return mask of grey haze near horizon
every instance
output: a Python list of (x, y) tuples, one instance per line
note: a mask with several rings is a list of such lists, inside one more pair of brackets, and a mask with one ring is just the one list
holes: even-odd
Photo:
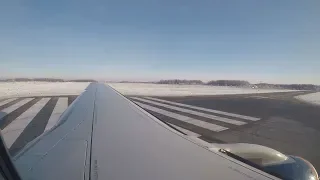
[(70, 79), (91, 78), (101, 80), (155, 81), (162, 79), (199, 79), (205, 81), (221, 79), (232, 79), (247, 80), (253, 83), (265, 82), (270, 83), (303, 83), (320, 84), (320, 51), (320, 1), (316, 0), (299, 1), (295, 0), (276, 1), (234, 0), (217, 1), (204, 0), (199, 2), (188, 0), (181, 1), (175, 0), (143, 0), (95, 1), (81, 0), (31, 1), (13, 0), (11, 1), (1, 1), (0, 12), (0, 20), (2, 24), (0, 31), (0, 65), (1, 77), (52, 77)]

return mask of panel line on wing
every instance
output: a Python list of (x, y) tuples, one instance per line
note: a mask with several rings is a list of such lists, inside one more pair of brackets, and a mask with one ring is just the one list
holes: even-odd
[(68, 96), (68, 106), (79, 96), (71, 95), (73, 96)]
[(241, 118), (241, 119), (255, 121), (260, 120), (260, 118), (259, 118), (248, 116), (232, 113), (216, 110), (204, 108), (202, 107), (195, 106), (179, 103), (165, 100), (156, 98), (148, 97), (144, 97), (144, 98), (157, 101), (160, 102), (171, 104), (179, 106), (186, 107), (193, 109), (195, 109), (203, 111), (210, 112), (214, 113), (228, 116), (232, 117)]
[(147, 105), (136, 101), (134, 101), (136, 104), (145, 109), (161, 114), (187, 123), (192, 124), (196, 126), (211, 130), (212, 131), (218, 132), (221, 131), (228, 129), (228, 128), (214, 124), (206, 122), (196, 119), (192, 118), (182, 115), (168, 111), (158, 108)]
[(202, 136), (198, 134), (189, 130), (183, 128), (179, 126), (175, 125), (171, 123), (167, 123), (169, 124), (180, 131), (186, 134), (188, 136), (199, 137)]
[(198, 116), (207, 118), (209, 119), (223, 122), (235, 125), (243, 125), (247, 123), (240, 121), (227, 118), (217, 116), (210, 114), (208, 114), (192, 110), (178, 107), (165, 104), (153, 101), (140, 98), (136, 97), (131, 98), (137, 100), (144, 102), (159, 106), (174, 110), (187, 113)]

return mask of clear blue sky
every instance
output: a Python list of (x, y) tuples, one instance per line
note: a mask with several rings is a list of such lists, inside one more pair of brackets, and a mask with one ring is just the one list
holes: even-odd
[(253, 82), (290, 83), (311, 83), (320, 84), (320, 0), (314, 0), (47, 0), (12, 0), (6, 1), (0, 0), (1, 4), (0, 9), (0, 72), (1, 77), (51, 77), (74, 78), (93, 78), (109, 80), (152, 80), (174, 78), (197, 79), (207, 80), (216, 79), (241, 79)]

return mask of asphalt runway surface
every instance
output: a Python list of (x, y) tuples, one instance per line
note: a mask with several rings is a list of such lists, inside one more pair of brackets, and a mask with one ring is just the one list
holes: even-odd
[(302, 157), (308, 160), (319, 170), (320, 166), (320, 107), (296, 100), (294, 96), (302, 94), (306, 94), (306, 92), (288, 92), (284, 93), (274, 93), (258, 94), (236, 95), (203, 96), (173, 97), (127, 97), (138, 105), (159, 119), (186, 135), (199, 137), (199, 138), (211, 143), (252, 143), (267, 146), (289, 155), (293, 155)]
[[(175, 129), (186, 135), (199, 137), (199, 138), (211, 143), (251, 143), (263, 145), (273, 148), (286, 154), (299, 156), (308, 160), (318, 169), (320, 169), (320, 130), (320, 107), (302, 102), (293, 98), (295, 96), (307, 92), (291, 92), (287, 93), (279, 93), (235, 95), (173, 97), (128, 97), (133, 101), (153, 115)], [(15, 155), (30, 142), (54, 126), (56, 122), (67, 107), (75, 100), (77, 96), (66, 96), (31, 97), (15, 98), (0, 100), (0, 126), (2, 134), (11, 155)]]
[(70, 96), (67, 95), (63, 96), (46, 96), (24, 97), (4, 99), (0, 100), (0, 127), (2, 135), (10, 154), (13, 156), (15, 155), (30, 142), (36, 138), (52, 128), (56, 124), (58, 120), (61, 115), (70, 104), (75, 100), (77, 96)]

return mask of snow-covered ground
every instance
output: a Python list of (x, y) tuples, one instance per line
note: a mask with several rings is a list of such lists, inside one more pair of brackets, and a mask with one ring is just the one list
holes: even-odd
[(16, 97), (37, 96), (45, 96), (66, 95), (78, 95), (82, 93), (89, 84), (90, 83), (74, 82), (1, 82), (0, 85), (0, 99), (11, 97)]
[[(154, 96), (179, 96), (202, 95), (211, 95), (234, 94), (244, 94), (259, 93), (282, 92), (287, 92), (292, 90), (261, 89), (242, 88), (232, 87), (211, 86), (199, 85), (172, 85), (160, 84), (138, 83), (107, 83), (112, 87), (124, 95)], [(47, 96), (70, 95), (78, 95), (82, 93), (89, 84), (90, 83), (74, 82), (0, 82), (0, 99), (11, 97), (41, 96)], [(300, 96), (303, 98), (307, 100), (305, 101), (313, 100), (317, 97), (319, 104), (320, 94), (316, 95), (310, 95), (310, 98), (308, 95)], [(299, 96), (296, 98), (301, 98)]]
[(294, 98), (296, 98), (303, 101), (314, 104), (319, 105), (320, 105), (320, 92), (315, 92), (317, 93), (313, 93), (302, 95), (297, 96)]
[(150, 96), (179, 96), (202, 95), (211, 95), (234, 94), (244, 94), (259, 93), (282, 92), (288, 92), (294, 90), (288, 90), (266, 89), (257, 89), (245, 88), (229, 87), (217, 86), (195, 85), (174, 85), (160, 84), (138, 83), (106, 83), (124, 95)]

